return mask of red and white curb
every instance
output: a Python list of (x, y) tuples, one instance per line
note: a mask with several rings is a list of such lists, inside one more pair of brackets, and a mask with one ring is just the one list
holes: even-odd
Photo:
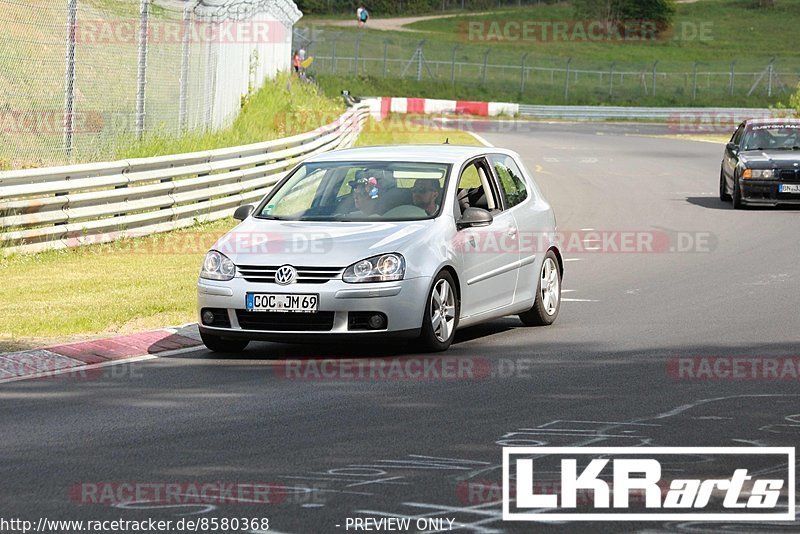
[(479, 116), (490, 116), (507, 115), (514, 116), (519, 113), (519, 103), (449, 100), (402, 97), (377, 97), (365, 99), (369, 104), (372, 115), (379, 120), (386, 117), (391, 113), (407, 114), (465, 114)]
[(202, 345), (195, 325), (186, 325), (182, 327), (170, 328), (123, 336), (58, 345), (39, 349), (0, 354), (0, 383), (36, 378), (50, 377), (102, 367), (119, 363), (128, 363), (155, 358), (159, 355), (173, 354)]

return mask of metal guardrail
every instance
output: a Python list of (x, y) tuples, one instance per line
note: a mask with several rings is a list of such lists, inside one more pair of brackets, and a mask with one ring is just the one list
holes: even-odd
[(676, 122), (687, 121), (693, 123), (731, 123), (735, 126), (739, 122), (747, 118), (762, 118), (778, 116), (779, 111), (761, 108), (701, 108), (625, 107), (603, 106), (552, 106), (524, 105), (520, 104), (519, 109), (519, 115), (526, 117), (571, 120), (653, 120), (661, 122)]
[(359, 104), (346, 112), (334, 122), (300, 135), (255, 144), (177, 155), (15, 171), (0, 172), (0, 250), (7, 252), (34, 252), (110, 241), (123, 237), (139, 236), (190, 226), (196, 222), (206, 222), (230, 216), (236, 207), (259, 199), (299, 161), (318, 153), (353, 145), (369, 113), (369, 105)]

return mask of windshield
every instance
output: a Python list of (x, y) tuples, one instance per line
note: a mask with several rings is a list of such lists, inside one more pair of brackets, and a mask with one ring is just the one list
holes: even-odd
[(303, 164), (259, 205), (256, 217), (286, 220), (309, 221), (421, 220), (437, 216), (441, 206), (442, 193), (450, 168), (448, 164), (432, 163), (381, 162), (323, 162)]
[(743, 144), (743, 150), (763, 150), (796, 149), (800, 150), (800, 124), (771, 124), (767, 125), (755, 125), (750, 128), (745, 137)]

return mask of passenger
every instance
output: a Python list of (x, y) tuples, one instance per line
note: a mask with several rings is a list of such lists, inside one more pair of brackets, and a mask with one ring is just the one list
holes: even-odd
[(441, 188), (438, 180), (432, 179), (417, 179), (414, 183), (412, 190), (412, 197), (414, 205), (425, 210), (428, 215), (433, 215), (438, 211), (441, 194)]
[(350, 214), (354, 216), (363, 216), (372, 217), (379, 216), (382, 208), (380, 197), (380, 191), (377, 180), (374, 176), (358, 178), (350, 182), (350, 184), (355, 203), (356, 211)]

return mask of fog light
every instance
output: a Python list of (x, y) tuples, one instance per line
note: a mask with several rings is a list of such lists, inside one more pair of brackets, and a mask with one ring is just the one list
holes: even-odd
[(383, 315), (379, 314), (375, 314), (370, 317), (368, 323), (371, 328), (376, 330), (385, 328), (386, 324), (386, 321)]
[(203, 324), (208, 325), (212, 325), (214, 322), (214, 317), (215, 319), (214, 313), (208, 310), (207, 310), (203, 312), (201, 317), (202, 319)]

